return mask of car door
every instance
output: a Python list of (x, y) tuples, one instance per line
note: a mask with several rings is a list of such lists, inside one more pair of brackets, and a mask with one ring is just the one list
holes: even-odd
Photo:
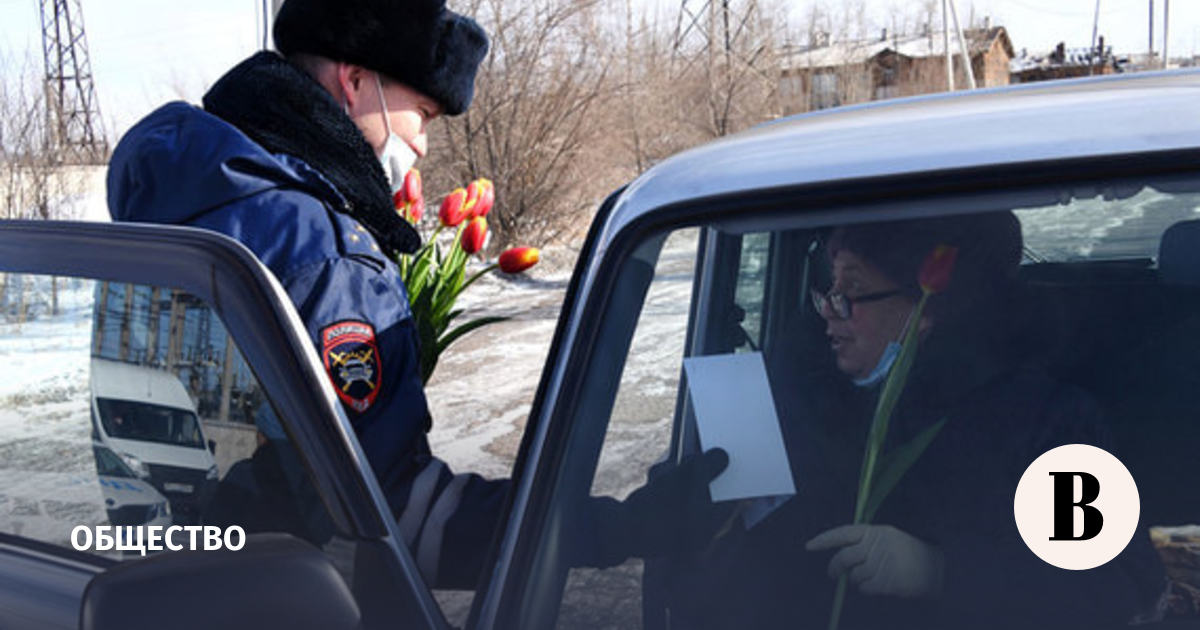
[[(0, 345), (4, 360), (0, 406), (0, 580), (0, 626), (7, 628), (78, 628), (82, 598), (90, 582), (113, 569), (143, 561), (147, 548), (79, 548), (78, 528), (205, 524), (242, 527), (247, 533), (285, 533), (320, 549), (349, 589), (363, 627), (444, 627), (445, 623), (402, 542), (374, 478), (289, 300), (269, 272), (243, 246), (219, 234), (187, 228), (142, 225), (20, 221), (0, 224)], [(192, 606), (221, 607), (209, 591), (181, 585), (159, 584), (168, 601), (145, 601), (127, 612), (136, 615), (161, 615), (164, 627)], [(233, 576), (222, 588), (252, 594), (264, 586)]]

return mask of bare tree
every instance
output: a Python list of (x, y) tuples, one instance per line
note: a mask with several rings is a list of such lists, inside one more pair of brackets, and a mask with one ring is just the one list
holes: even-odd
[(588, 180), (595, 176), (590, 161), (582, 158), (601, 132), (593, 117), (610, 80), (611, 58), (601, 41), (597, 0), (477, 0), (467, 9), (487, 28), (492, 45), (478, 75), (474, 104), (465, 115), (445, 120), (443, 133), (433, 138), (435, 159), (427, 167), (435, 181), (460, 182), (485, 175), (496, 183), (496, 205), (489, 217), (493, 251), (521, 240), (543, 241), (560, 237), (574, 225), (565, 217), (576, 217), (593, 203), (594, 194)]
[[(83, 190), (83, 176), (78, 169), (62, 165), (61, 155), (47, 133), (48, 113), (39, 75), (30, 59), (17, 62), (7, 58), (0, 58), (0, 217), (10, 219), (53, 219), (74, 218), (78, 211), (76, 203)], [(30, 315), (30, 308), (44, 304), (51, 313), (58, 313), (58, 282), (50, 280), (44, 282), (3, 274), (0, 284), (0, 312), (23, 323)]]

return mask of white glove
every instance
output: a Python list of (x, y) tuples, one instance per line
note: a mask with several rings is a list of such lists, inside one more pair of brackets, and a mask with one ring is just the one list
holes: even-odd
[(832, 558), (828, 566), (828, 575), (835, 580), (849, 570), (848, 580), (864, 593), (874, 595), (887, 595), (912, 598), (937, 596), (942, 588), (944, 565), (943, 555), (940, 550), (894, 527), (886, 525), (845, 525), (825, 531), (807, 542), (804, 548), (813, 551), (841, 548)]

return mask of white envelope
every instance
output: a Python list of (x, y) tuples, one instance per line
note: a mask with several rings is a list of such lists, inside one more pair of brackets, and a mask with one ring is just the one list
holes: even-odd
[(700, 443), (704, 451), (717, 447), (723, 448), (729, 455), (730, 463), (726, 470), (709, 484), (713, 502), (760, 497), (790, 496), (795, 493), (791, 470), (761, 352), (746, 353), (684, 358), (688, 387), (697, 423)]

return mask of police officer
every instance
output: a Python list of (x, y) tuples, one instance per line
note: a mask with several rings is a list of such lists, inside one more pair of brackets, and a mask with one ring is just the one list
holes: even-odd
[[(391, 195), (415, 160), (426, 153), (426, 127), (436, 116), (462, 114), (471, 102), (475, 72), (487, 49), (487, 36), (474, 21), (444, 8), (444, 0), (287, 0), (277, 15), (273, 37), (280, 53), (260, 52), (228, 71), (203, 98), (203, 110), (181, 102), (166, 104), (135, 125), (115, 148), (108, 176), (108, 202), (115, 220), (186, 224), (226, 233), (249, 247), (280, 280), (299, 312), (421, 570), (430, 585), (470, 588), (475, 582), (510, 481), (486, 480), (475, 474), (455, 474), (431, 454), (426, 435), (431, 423), (419, 373), (416, 331), (394, 256), (417, 249), (421, 238), (392, 208)], [(597, 531), (581, 544), (580, 563), (606, 566), (631, 554), (648, 555), (675, 544), (674, 522), (653, 516), (701, 488), (725, 467), (725, 453), (714, 452), (693, 460), (622, 502), (595, 500)]]

